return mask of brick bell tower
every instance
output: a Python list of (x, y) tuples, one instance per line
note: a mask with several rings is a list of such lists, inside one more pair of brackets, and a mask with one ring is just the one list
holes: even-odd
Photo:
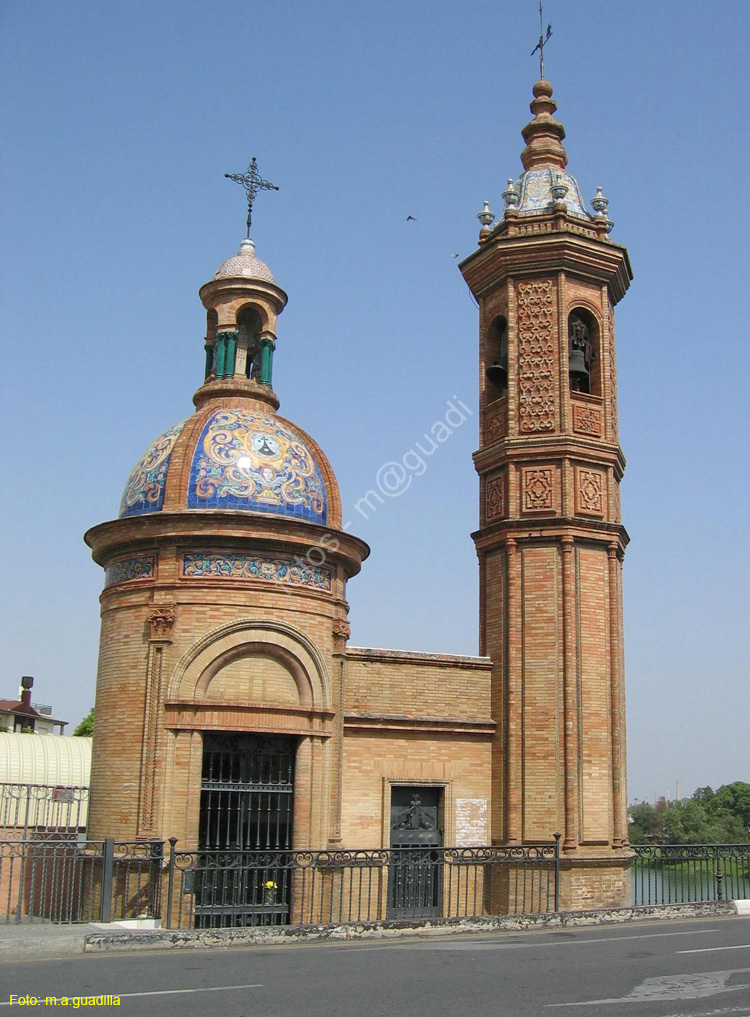
[(499, 845), (550, 842), (561, 833), (561, 907), (568, 908), (615, 906), (629, 901), (621, 573), (627, 534), (621, 522), (619, 485), (626, 465), (618, 440), (614, 306), (626, 293), (632, 274), (626, 248), (611, 241), (606, 199), (598, 188), (591, 215), (584, 206), (578, 182), (566, 171), (565, 130), (556, 118), (551, 84), (543, 78), (533, 86), (532, 120), (524, 129), (523, 174), (503, 192), (504, 210), (498, 225), (486, 202), (480, 214), (479, 248), (459, 266), (480, 308), (480, 446), (474, 457), (480, 480), (480, 527), (474, 536), (480, 567), (480, 651), (493, 659), (492, 702), (497, 729), (493, 752), (492, 840)]

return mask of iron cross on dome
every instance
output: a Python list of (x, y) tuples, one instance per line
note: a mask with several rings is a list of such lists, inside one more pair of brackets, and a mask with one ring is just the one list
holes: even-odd
[(225, 177), (241, 184), (245, 190), (248, 204), (247, 227), (247, 237), (250, 237), (252, 209), (257, 193), (261, 190), (278, 190), (279, 187), (263, 179), (257, 170), (256, 157), (253, 156), (250, 164), (245, 174), (232, 174), (226, 173)]
[(544, 47), (550, 38), (552, 33), (551, 24), (547, 25), (546, 37), (544, 34), (543, 23), (543, 10), (541, 2), (539, 4), (540, 30), (540, 36), (537, 44), (531, 52), (532, 57), (536, 51), (539, 50), (540, 68), (540, 79), (544, 79)]

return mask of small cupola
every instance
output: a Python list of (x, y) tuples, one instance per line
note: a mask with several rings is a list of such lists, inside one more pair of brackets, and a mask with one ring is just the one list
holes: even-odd
[(200, 289), (200, 297), (208, 314), (204, 346), (205, 354), (204, 382), (194, 396), (194, 404), (200, 409), (208, 400), (239, 395), (253, 397), (275, 409), (280, 405), (272, 384), (277, 319), (287, 302), (287, 295), (277, 284), (269, 267), (257, 257), (255, 244), (250, 235), (253, 202), (259, 190), (279, 189), (260, 177), (254, 157), (246, 174), (225, 174), (231, 179), (243, 184), (248, 200), (247, 235), (242, 241), (236, 254), (222, 263), (211, 280)]

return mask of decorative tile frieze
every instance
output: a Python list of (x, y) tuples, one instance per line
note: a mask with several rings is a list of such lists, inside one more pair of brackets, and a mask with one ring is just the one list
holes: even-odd
[(221, 579), (262, 580), (328, 591), (332, 590), (332, 570), (302, 561), (281, 557), (252, 556), (230, 553), (184, 553), (181, 572), (185, 579)]
[(603, 517), (605, 509), (605, 475), (602, 471), (576, 467), (575, 474), (575, 490), (576, 514), (582, 514)]
[(526, 513), (541, 512), (554, 512), (556, 500), (555, 496), (556, 474), (554, 467), (529, 467), (522, 469), (522, 512)]
[(117, 584), (138, 580), (153, 580), (155, 575), (155, 555), (143, 555), (126, 559), (115, 562), (105, 569), (105, 588)]

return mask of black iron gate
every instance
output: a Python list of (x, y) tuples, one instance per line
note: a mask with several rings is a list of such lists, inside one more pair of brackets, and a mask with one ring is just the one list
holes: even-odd
[(421, 917), (437, 917), (442, 912), (442, 862), (440, 849), (442, 840), (439, 822), (440, 789), (427, 787), (393, 787), (391, 795), (391, 856), (389, 870), (388, 916), (392, 918)]
[(290, 879), (287, 853), (292, 845), (294, 762), (295, 739), (283, 737), (205, 732), (204, 737), (199, 836), (199, 857), (194, 876), (196, 926), (203, 927), (288, 924), (290, 909)]

